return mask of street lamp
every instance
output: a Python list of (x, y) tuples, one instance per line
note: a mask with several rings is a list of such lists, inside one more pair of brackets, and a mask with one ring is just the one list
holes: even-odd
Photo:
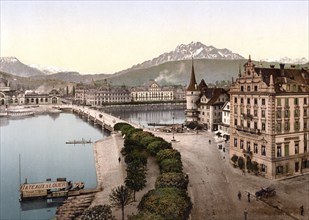
[(172, 134), (173, 136), (172, 141), (176, 141), (174, 137), (174, 117), (175, 119), (174, 114), (173, 112), (173, 118), (172, 116), (173, 121), (172, 130)]

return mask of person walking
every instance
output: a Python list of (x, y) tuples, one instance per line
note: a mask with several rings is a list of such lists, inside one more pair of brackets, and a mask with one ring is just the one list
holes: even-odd
[(120, 164), (121, 159), (120, 156), (118, 159), (118, 160)]
[(247, 220), (248, 212), (246, 208), (245, 207), (244, 214), (244, 219)]
[(239, 200), (241, 200), (241, 192), (239, 190), (238, 195)]
[(303, 217), (304, 213), (304, 209), (303, 204), (300, 208), (300, 213)]
[(249, 191), (247, 197), (248, 195), (248, 201), (250, 204), (250, 194)]

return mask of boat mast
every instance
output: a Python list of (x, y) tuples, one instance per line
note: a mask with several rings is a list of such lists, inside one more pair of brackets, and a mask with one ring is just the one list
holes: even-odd
[(21, 187), (21, 156), (19, 153), (19, 184)]

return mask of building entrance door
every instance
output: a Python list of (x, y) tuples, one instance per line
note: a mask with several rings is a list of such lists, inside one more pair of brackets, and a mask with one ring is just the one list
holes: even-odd
[(295, 172), (299, 172), (299, 162), (295, 162)]

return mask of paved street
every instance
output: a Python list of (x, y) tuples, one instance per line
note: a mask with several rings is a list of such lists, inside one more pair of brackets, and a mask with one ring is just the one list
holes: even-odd
[[(309, 175), (302, 176), (284, 181), (273, 181), (260, 177), (249, 174), (243, 175), (239, 169), (232, 166), (229, 160), (228, 152), (224, 152), (218, 149), (213, 133), (209, 132), (204, 132), (197, 134), (191, 133), (175, 134), (175, 138), (178, 142), (173, 142), (173, 147), (180, 151), (184, 167), (184, 172), (189, 174), (190, 181), (188, 189), (193, 203), (192, 220), (213, 219), (244, 219), (244, 210), (248, 209), (248, 219), (308, 219), (309, 197)], [(262, 201), (256, 201), (255, 197), (251, 196), (251, 202), (249, 203), (247, 197), (248, 192), (254, 195), (257, 191), (272, 184), (275, 186), (277, 193), (275, 197), (267, 199), (266, 203)], [(172, 134), (166, 133), (155, 132), (155, 135), (163, 137), (169, 142), (172, 138)], [(304, 205), (305, 211), (305, 217), (301, 217), (299, 209), (300, 205)], [(241, 201), (238, 199), (237, 194), (239, 190), (242, 195)], [(208, 143), (211, 138), (212, 144)], [(277, 206), (277, 208), (272, 207)]]

